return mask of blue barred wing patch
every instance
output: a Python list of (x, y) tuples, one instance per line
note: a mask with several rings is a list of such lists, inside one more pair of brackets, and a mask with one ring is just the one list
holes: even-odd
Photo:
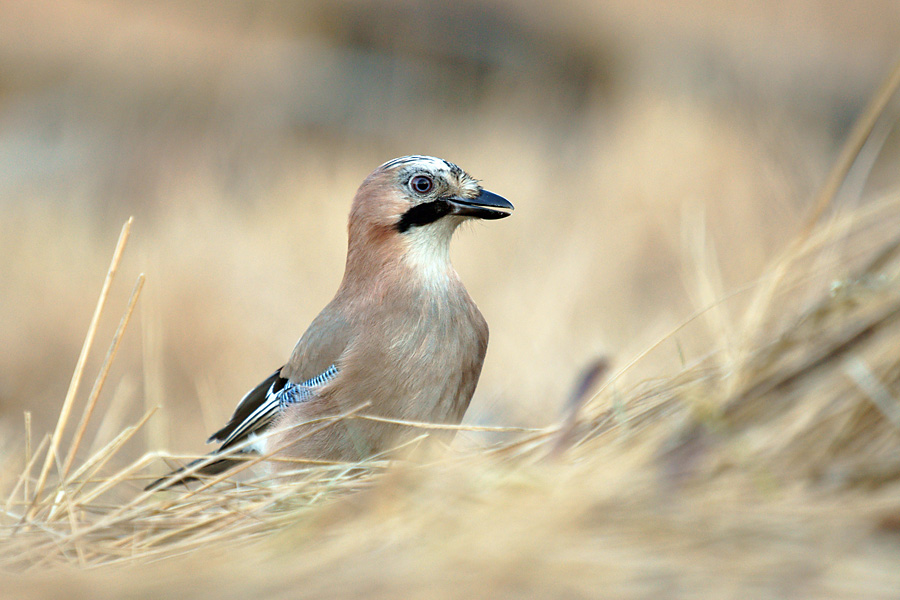
[(289, 405), (307, 401), (315, 396), (317, 389), (331, 381), (339, 373), (336, 365), (331, 365), (328, 369), (316, 376), (300, 383), (294, 383), (281, 377), (276, 373), (272, 383), (266, 392), (264, 399), (238, 424), (232, 429), (224, 439), (218, 438), (214, 435), (212, 439), (221, 440), (220, 451), (252, 434), (264, 429), (269, 423)]
[(312, 378), (300, 383), (287, 382), (281, 390), (277, 393), (280, 410), (284, 410), (288, 405), (306, 401), (314, 395), (316, 388), (320, 387), (332, 380), (337, 375), (338, 371), (335, 365), (331, 365), (327, 370)]

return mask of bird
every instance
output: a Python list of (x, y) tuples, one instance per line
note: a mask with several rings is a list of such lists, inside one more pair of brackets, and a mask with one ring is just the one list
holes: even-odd
[[(451, 263), (449, 253), (451, 239), (460, 224), (471, 219), (492, 220), (508, 217), (515, 208), (508, 200), (483, 188), (478, 181), (452, 162), (431, 156), (413, 155), (386, 161), (365, 178), (354, 196), (348, 220), (348, 245), (344, 275), (335, 296), (315, 318), (297, 342), (286, 363), (248, 392), (239, 402), (228, 422), (206, 440), (220, 445), (208, 458), (198, 459), (145, 487), (152, 490), (226, 471), (242, 460), (240, 454), (278, 451), (278, 456), (329, 461), (358, 461), (390, 449), (413, 433), (397, 421), (460, 424), (474, 394), (488, 346), (489, 327)], [(333, 419), (360, 406), (359, 418)], [(180, 474), (201, 462), (191, 473)]]

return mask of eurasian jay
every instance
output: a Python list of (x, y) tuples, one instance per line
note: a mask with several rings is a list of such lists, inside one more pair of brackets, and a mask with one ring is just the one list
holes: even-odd
[[(287, 363), (244, 396), (226, 425), (207, 440), (221, 444), (213, 456), (239, 445), (246, 451), (266, 452), (278, 449), (279, 455), (314, 460), (356, 461), (391, 448), (409, 434), (410, 428), (384, 420), (458, 424), (463, 418), (479, 378), (488, 342), (488, 325), (464, 287), (449, 258), (449, 243), (456, 228), (466, 219), (498, 219), (508, 216), (514, 207), (505, 199), (488, 191), (456, 165), (442, 159), (425, 156), (405, 156), (382, 164), (363, 181), (355, 196), (349, 216), (347, 260), (343, 280), (334, 298), (316, 317), (296, 345)], [(199, 468), (199, 473), (214, 474), (230, 468), (235, 461), (226, 457)], [(350, 418), (323, 425), (323, 418), (340, 415), (366, 404), (359, 414), (383, 419)], [(181, 469), (151, 484), (147, 489), (194, 479), (188, 475), (177, 477)]]

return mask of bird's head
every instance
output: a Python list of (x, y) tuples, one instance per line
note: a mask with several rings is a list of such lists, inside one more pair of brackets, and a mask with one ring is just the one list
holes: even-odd
[(451, 162), (438, 158), (426, 156), (406, 156), (386, 162), (370, 174), (359, 188), (351, 213), (351, 228), (355, 223), (368, 228), (388, 228), (401, 235), (415, 235), (417, 229), (439, 229), (452, 231), (464, 220), (469, 218), (498, 219), (508, 216), (513, 209), (513, 205), (502, 197), (483, 189), (475, 179)]
[(509, 216), (514, 206), (503, 197), (483, 189), (476, 180), (454, 164), (439, 158), (424, 156), (406, 156), (386, 162), (368, 176), (357, 192), (350, 215), (350, 245), (371, 246), (385, 244), (403, 253), (429, 262), (447, 256), (450, 238), (459, 224), (468, 219), (498, 219)]

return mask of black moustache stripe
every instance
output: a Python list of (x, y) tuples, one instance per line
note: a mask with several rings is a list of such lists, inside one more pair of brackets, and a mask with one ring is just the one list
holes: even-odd
[(398, 231), (402, 233), (407, 231), (413, 227), (425, 225), (432, 223), (438, 220), (451, 212), (452, 206), (446, 201), (441, 199), (421, 204), (410, 209), (402, 215), (396, 226)]

